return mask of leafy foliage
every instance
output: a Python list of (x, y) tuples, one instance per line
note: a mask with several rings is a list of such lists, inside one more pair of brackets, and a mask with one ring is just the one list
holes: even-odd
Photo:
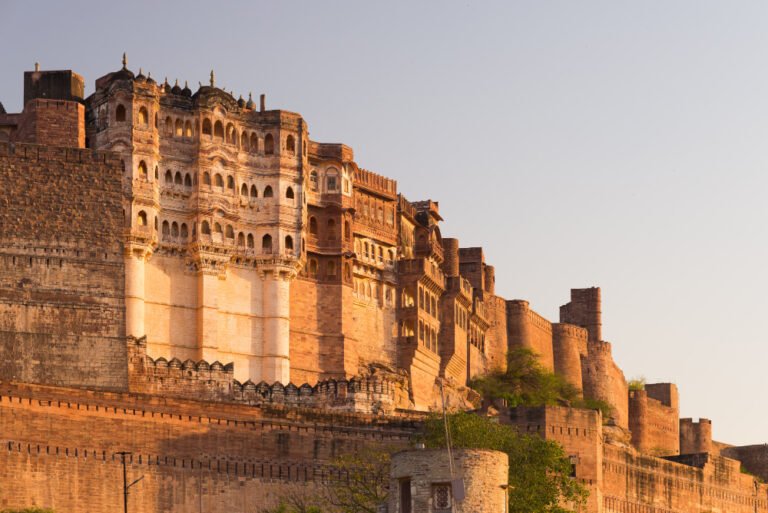
[[(458, 413), (447, 416), (453, 444), (456, 448), (490, 449), (505, 452), (509, 457), (509, 513), (569, 513), (573, 510), (565, 509), (560, 504), (570, 504), (577, 506), (585, 503), (588, 492), (579, 482), (571, 478), (572, 465), (559, 444), (534, 436), (520, 434), (510, 426), (500, 424), (486, 417), (465, 413)], [(443, 417), (435, 415), (426, 421), (424, 439), (427, 446), (436, 448), (445, 447), (445, 434)]]
[(296, 494), (284, 496), (278, 508), (262, 509), (259, 513), (377, 513), (380, 505), (386, 503), (388, 494), (390, 455), (394, 450), (383, 446), (382, 448), (367, 448), (354, 453), (341, 456), (332, 462), (329, 470), (334, 479), (322, 485), (315, 493), (302, 495)]
[(510, 407), (524, 406), (567, 405), (575, 407), (601, 410), (604, 418), (610, 417), (613, 411), (612, 407), (604, 401), (588, 398), (580, 398), (578, 389), (566, 381), (563, 377), (550, 372), (542, 367), (537, 354), (529, 349), (519, 348), (509, 352), (507, 358), (507, 369), (503, 371), (497, 370), (473, 380), (470, 386), (481, 394), (487, 400), (504, 399)]
[(377, 449), (369, 448), (337, 458), (331, 465), (334, 471), (340, 475), (343, 479), (330, 483), (326, 490), (326, 503), (335, 511), (342, 513), (377, 513), (379, 505), (386, 503), (388, 496), (389, 475), (391, 450), (385, 447)]
[(642, 376), (634, 378), (628, 382), (628, 386), (629, 390), (634, 391), (644, 390), (646, 383), (646, 378)]

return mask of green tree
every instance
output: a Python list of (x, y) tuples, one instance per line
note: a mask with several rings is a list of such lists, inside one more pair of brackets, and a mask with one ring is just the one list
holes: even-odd
[(614, 409), (607, 403), (598, 399), (580, 397), (579, 390), (560, 376), (548, 371), (541, 366), (538, 355), (529, 349), (519, 348), (509, 352), (507, 356), (507, 367), (504, 371), (496, 370), (473, 380), (470, 384), (486, 401), (504, 399), (510, 407), (525, 406), (565, 405), (572, 407), (601, 410), (604, 420), (612, 415)]
[[(499, 450), (509, 456), (509, 513), (569, 513), (573, 511), (562, 506), (563, 504), (580, 505), (585, 503), (588, 493), (585, 487), (571, 476), (572, 466), (566, 454), (558, 443), (533, 436), (520, 434), (512, 427), (500, 424), (486, 417), (467, 413), (456, 413), (448, 416), (448, 420), (453, 447), (458, 448)], [(424, 439), (426, 446), (436, 448), (445, 447), (445, 430), (442, 416), (433, 415), (425, 423)]]
[(645, 389), (646, 381), (646, 377), (640, 376), (630, 380), (628, 383), (628, 389), (636, 391)]
[(276, 508), (259, 510), (263, 513), (377, 513), (380, 505), (387, 502), (390, 464), (390, 455), (395, 449), (384, 446), (375, 448), (368, 447), (350, 454), (343, 455), (333, 460), (328, 467), (331, 479), (321, 485), (313, 492), (285, 494)]

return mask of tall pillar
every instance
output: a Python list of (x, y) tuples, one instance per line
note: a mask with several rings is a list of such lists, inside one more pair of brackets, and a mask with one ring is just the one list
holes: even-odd
[(198, 276), (198, 300), (197, 323), (197, 347), (200, 353), (200, 358), (210, 362), (219, 360), (218, 333), (218, 299), (220, 275), (220, 269), (209, 264), (202, 264)]
[(145, 322), (145, 261), (148, 253), (146, 248), (139, 246), (135, 246), (127, 245), (125, 255), (125, 295), (126, 299), (125, 304), (126, 314), (126, 335), (138, 338), (146, 335)]
[(291, 278), (288, 273), (276, 271), (265, 271), (263, 275), (263, 337), (262, 380), (271, 384), (275, 382), (286, 384), (290, 382), (289, 337), (290, 302), (289, 291)]

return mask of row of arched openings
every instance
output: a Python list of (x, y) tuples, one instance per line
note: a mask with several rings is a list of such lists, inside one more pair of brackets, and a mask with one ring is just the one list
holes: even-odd
[[(172, 170), (166, 170), (164, 177), (165, 184), (170, 185), (182, 185), (186, 187), (191, 187), (193, 183), (191, 175), (188, 173), (182, 176), (181, 172), (172, 173)], [(203, 185), (220, 187), (224, 188), (225, 184), (224, 177), (218, 173), (214, 174), (213, 180), (210, 173), (206, 172), (203, 175)], [(241, 197), (259, 198), (258, 188), (252, 184), (249, 189), (248, 184), (242, 183), (240, 190)], [(141, 160), (138, 166), (138, 173), (141, 178), (148, 179), (148, 168), (145, 161)], [(263, 192), (262, 197), (267, 198), (271, 198), (275, 196), (271, 185), (267, 185)], [(226, 187), (234, 192), (235, 182), (233, 176), (226, 176)], [(285, 192), (285, 199), (295, 199), (295, 194), (292, 187), (288, 187)]]
[[(202, 135), (224, 143), (238, 146), (244, 151), (259, 153), (260, 143), (258, 135), (254, 132), (243, 131), (239, 135), (234, 123), (229, 123), (225, 126), (221, 119), (213, 122), (208, 118), (204, 118), (202, 125)], [(179, 118), (174, 120), (170, 115), (165, 118), (164, 130), (167, 135), (181, 137), (192, 138), (194, 133), (192, 121)], [(266, 134), (263, 139), (263, 152), (268, 155), (275, 154), (275, 143), (273, 134)], [(139, 107), (137, 122), (138, 126), (149, 127), (149, 113), (146, 107)], [(118, 104), (115, 111), (115, 121), (125, 123), (127, 115), (125, 105)], [(296, 138), (292, 135), (287, 135), (285, 149), (291, 155), (296, 155)], [(159, 129), (157, 115), (155, 115), (155, 127)]]
[[(164, 241), (174, 238), (188, 239), (189, 234), (187, 223), (170, 222), (166, 220), (162, 222), (161, 232)], [(201, 234), (211, 236), (212, 232), (219, 234), (224, 238), (228, 239), (235, 243), (235, 233), (234, 228), (230, 225), (223, 226), (217, 222), (213, 222), (213, 231), (211, 225), (208, 221), (201, 222)], [(236, 245), (240, 247), (251, 249), (255, 249), (255, 237), (250, 233), (238, 232), (236, 239)], [(265, 234), (261, 240), (261, 247), (262, 253), (273, 253), (273, 237), (269, 234)], [(142, 210), (137, 213), (137, 226), (144, 227), (148, 225), (148, 218), (146, 212)], [(284, 239), (284, 250), (287, 252), (294, 252), (294, 242), (292, 236), (286, 235)]]

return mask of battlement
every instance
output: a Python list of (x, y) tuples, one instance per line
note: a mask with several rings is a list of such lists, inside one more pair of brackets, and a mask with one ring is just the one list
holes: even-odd
[(560, 322), (578, 325), (587, 329), (589, 333), (589, 341), (598, 341), (602, 340), (601, 299), (601, 292), (599, 287), (592, 287), (583, 289), (571, 289), (571, 301), (560, 307)]
[(353, 176), (353, 182), (355, 186), (363, 188), (375, 193), (394, 199), (397, 195), (397, 182), (394, 180), (361, 168), (356, 170)]
[(588, 338), (588, 333), (586, 329), (575, 325), (564, 323), (550, 323), (553, 335), (571, 337), (586, 342)]
[[(113, 152), (72, 147), (51, 146), (33, 143), (9, 142), (0, 142), (0, 158), (4, 157), (34, 162), (46, 162), (50, 161), (70, 163), (89, 163), (104, 164), (108, 166), (119, 166), (122, 173), (122, 162), (118, 155)], [(120, 174), (115, 175), (120, 178)]]
[(713, 453), (712, 432), (712, 421), (705, 418), (700, 418), (698, 422), (694, 422), (692, 418), (681, 418), (679, 421), (680, 445), (680, 454), (684, 455), (688, 454), (709, 453)]
[(399, 389), (403, 388), (404, 383), (376, 373), (346, 379), (321, 381), (313, 386), (306, 383), (300, 385), (246, 381), (242, 383), (234, 379), (234, 363), (213, 362), (158, 358), (154, 360), (146, 354), (146, 337), (137, 338), (129, 336), (127, 340), (129, 359), (129, 383), (131, 392), (204, 400), (245, 403), (252, 405), (278, 405), (326, 409), (338, 411), (370, 413), (392, 413), (396, 407)]
[(398, 194), (398, 208), (399, 212), (408, 217), (413, 221), (416, 219), (417, 211), (413, 204), (405, 198), (402, 194)]

